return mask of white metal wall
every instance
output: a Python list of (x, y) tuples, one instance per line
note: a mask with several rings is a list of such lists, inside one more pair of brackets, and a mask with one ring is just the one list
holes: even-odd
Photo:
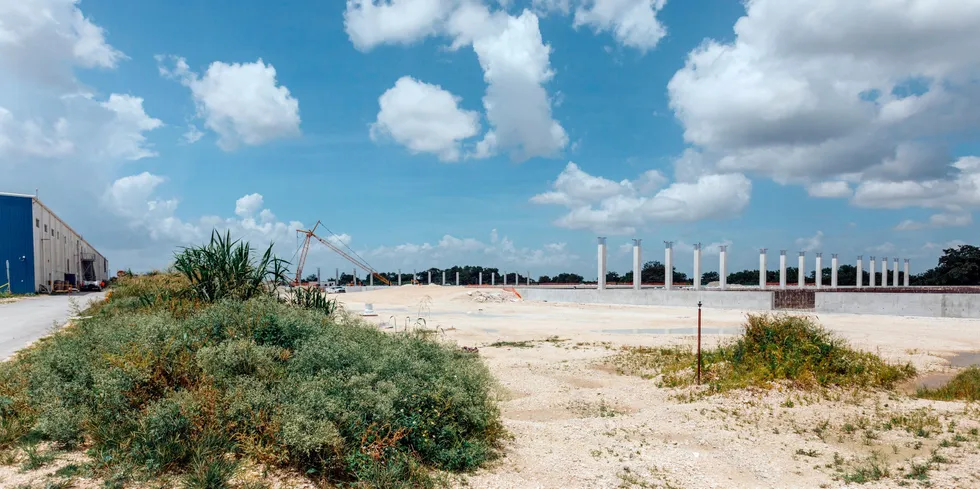
[(108, 281), (109, 277), (107, 260), (87, 242), (43, 204), (37, 199), (33, 199), (34, 255), (36, 289), (43, 285), (49, 288), (52, 281), (65, 280), (65, 274), (75, 274), (77, 283), (83, 281), (82, 256), (86, 254), (95, 256), (93, 267), (97, 281)]

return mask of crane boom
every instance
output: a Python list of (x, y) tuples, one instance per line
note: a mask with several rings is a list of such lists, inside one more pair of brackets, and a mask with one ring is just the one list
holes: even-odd
[(377, 277), (386, 285), (390, 285), (390, 281), (364, 262), (352, 256), (333, 244), (315, 234), (316, 229), (321, 223), (319, 220), (311, 230), (297, 230), (297, 232), (305, 234), (303, 246), (298, 260), (295, 283), (298, 287), (301, 283), (302, 274), (312, 238), (316, 238), (320, 242), (359, 268), (368, 271), (372, 274)]

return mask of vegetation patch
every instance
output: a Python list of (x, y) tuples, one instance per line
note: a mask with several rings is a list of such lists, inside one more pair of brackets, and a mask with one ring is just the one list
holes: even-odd
[(946, 384), (936, 389), (920, 389), (917, 396), (929, 399), (952, 401), (953, 400), (980, 401), (980, 367), (974, 366), (964, 370), (958, 374)]
[(172, 476), (188, 487), (226, 488), (242, 460), (293, 468), (317, 481), (348, 487), (428, 487), (434, 484), (433, 470), (471, 471), (495, 456), (502, 429), (490, 373), (478, 357), (411, 333), (385, 334), (314, 296), (280, 299), (271, 286), (285, 279), (283, 264), (267, 252), (255, 260), (251, 248), (216, 235), (208, 246), (181, 250), (177, 256), (180, 274), (159, 274), (121, 279), (107, 300), (88, 309), (84, 319), (0, 366), (0, 450), (41, 440), (65, 448), (87, 448), (93, 460), (90, 469), (114, 488), (128, 481)]
[(487, 345), (488, 347), (501, 348), (535, 348), (534, 342), (529, 340), (523, 341), (499, 341), (491, 343)]
[[(749, 316), (741, 336), (716, 348), (702, 350), (702, 381), (714, 392), (755, 386), (766, 387), (775, 382), (788, 382), (799, 388), (834, 387), (890, 388), (898, 382), (916, 375), (912, 364), (898, 365), (889, 364), (873, 353), (854, 350), (842, 340), (807, 317), (763, 314)], [(620, 373), (660, 379), (661, 385), (668, 387), (688, 386), (696, 382), (697, 357), (689, 347), (668, 348), (627, 348), (612, 358), (612, 363)]]

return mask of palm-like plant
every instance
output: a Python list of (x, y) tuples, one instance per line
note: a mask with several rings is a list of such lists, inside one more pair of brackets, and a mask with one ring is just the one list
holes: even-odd
[(250, 243), (231, 239), (229, 231), (224, 236), (213, 230), (210, 243), (200, 247), (185, 247), (175, 254), (174, 269), (186, 277), (190, 283), (190, 292), (202, 301), (213, 302), (229, 297), (244, 300), (272, 291), (266, 284), (277, 285), (286, 281), (288, 262), (272, 255), (273, 244), (255, 261)]

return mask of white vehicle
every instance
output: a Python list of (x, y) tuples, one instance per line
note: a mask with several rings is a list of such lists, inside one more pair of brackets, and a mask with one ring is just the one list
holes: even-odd
[(346, 293), (346, 289), (344, 287), (340, 286), (331, 286), (324, 289), (326, 293), (331, 294), (342, 293)]

